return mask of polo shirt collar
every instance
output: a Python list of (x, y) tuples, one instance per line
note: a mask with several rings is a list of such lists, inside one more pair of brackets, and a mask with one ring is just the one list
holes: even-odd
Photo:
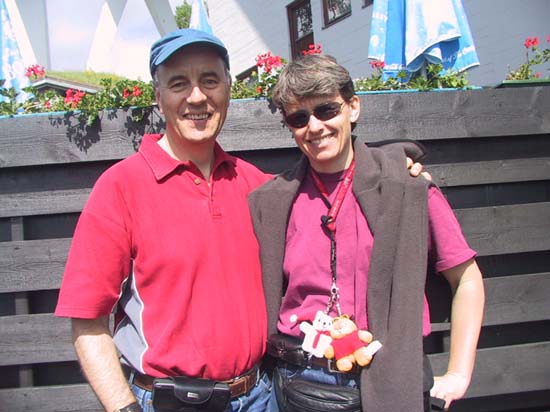
[[(158, 141), (162, 138), (162, 134), (145, 134), (140, 145), (139, 152), (151, 169), (157, 181), (162, 180), (172, 173), (177, 169), (181, 167), (189, 170), (192, 166), (192, 161), (186, 161), (183, 162), (173, 158), (158, 145)], [(226, 153), (216, 141), (214, 149), (214, 159), (213, 172), (222, 164), (227, 163), (234, 166), (237, 160), (232, 156)]]

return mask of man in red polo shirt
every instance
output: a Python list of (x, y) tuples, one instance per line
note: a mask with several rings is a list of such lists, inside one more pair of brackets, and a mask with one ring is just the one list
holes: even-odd
[[(72, 318), (75, 347), (86, 376), (106, 411), (139, 411), (149, 403), (152, 377), (187, 376), (229, 382), (231, 393), (230, 410), (263, 410), (268, 399), (270, 381), (258, 371), (266, 340), (266, 313), (261, 281), (258, 247), (251, 224), (246, 195), (270, 177), (255, 167), (224, 152), (216, 141), (227, 114), (231, 84), (227, 51), (219, 39), (197, 30), (178, 30), (152, 45), (150, 64), (159, 107), (166, 119), (166, 133), (162, 135), (145, 135), (138, 153), (114, 165), (99, 178), (78, 222), (68, 260), (55, 315)], [(117, 314), (114, 337), (109, 333), (108, 318), (114, 308)]]

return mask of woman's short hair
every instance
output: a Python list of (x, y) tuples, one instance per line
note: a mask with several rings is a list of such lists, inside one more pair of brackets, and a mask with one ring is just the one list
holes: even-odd
[(335, 59), (331, 56), (320, 54), (313, 54), (301, 57), (287, 64), (282, 70), (279, 75), (278, 81), (273, 90), (272, 97), (273, 103), (282, 110), (290, 104), (294, 104), (305, 98), (328, 96), (332, 96), (339, 92), (345, 101), (349, 101), (355, 93), (353, 82), (349, 73), (345, 68), (337, 63)]

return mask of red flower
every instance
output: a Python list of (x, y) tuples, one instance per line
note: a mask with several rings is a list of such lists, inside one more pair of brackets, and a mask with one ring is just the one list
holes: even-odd
[(536, 72), (535, 75), (536, 78), (540, 78), (541, 77), (541, 73), (540, 72)]
[(546, 40), (549, 44), (550, 42), (550, 33), (548, 36), (547, 34)]
[(45, 73), (45, 71), (44, 67), (37, 64), (35, 64), (28, 67), (25, 72), (26, 77), (30, 78), (33, 77), (40, 78), (44, 77)]
[(50, 101), (46, 101), (44, 104), (44, 106), (46, 109), (50, 109), (52, 105)]
[(308, 46), (308, 50), (304, 50), (302, 51), (302, 55), (307, 56), (305, 55), (320, 54), (322, 53), (322, 49), (321, 44), (313, 45), (315, 44), (311, 44)]
[(258, 94), (262, 93), (262, 88), (261, 86), (257, 86), (256, 89), (256, 93)]
[(370, 64), (372, 69), (383, 69), (385, 64), (384, 61), (371, 61)]
[(539, 38), (537, 37), (532, 37), (534, 38), (529, 37), (525, 40), (524, 44), (526, 48), (530, 48), (535, 47), (539, 45)]
[(279, 67), (283, 64), (282, 60), (280, 56), (273, 56), (269, 51), (263, 54), (259, 54), (256, 58), (256, 65), (259, 69), (263, 67), (265, 73), (269, 74), (273, 68)]
[(64, 99), (64, 103), (71, 106), (73, 109), (77, 107), (79, 103), (85, 95), (85, 93), (81, 91), (76, 91), (76, 92), (72, 89), (68, 89), (66, 92), (66, 96)]
[(142, 92), (136, 84), (133, 88), (133, 96), (137, 97), (141, 95), (142, 93)]
[(125, 88), (123, 92), (123, 98), (126, 99), (130, 96), (130, 92), (129, 92), (128, 88)]

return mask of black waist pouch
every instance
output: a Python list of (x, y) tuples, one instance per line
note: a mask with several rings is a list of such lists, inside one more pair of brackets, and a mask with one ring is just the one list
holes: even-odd
[[(351, 412), (361, 412), (361, 401), (360, 390), (356, 388), (325, 384), (310, 381), (299, 378), (285, 378), (276, 367), (273, 374), (273, 384), (280, 412), (328, 412), (332, 411)], [(299, 366), (304, 366), (305, 358), (300, 341), (287, 335), (276, 334), (269, 337), (267, 350), (270, 355)]]
[(351, 412), (361, 412), (361, 399), (359, 389), (355, 388), (319, 383), (305, 380), (298, 378), (286, 378), (280, 374), (276, 367), (273, 377), (277, 400), (278, 405), (281, 412), (328, 412), (332, 411)]
[(171, 412), (175, 411), (184, 412), (204, 411), (215, 412), (221, 412), (225, 410), (230, 401), (230, 393), (229, 386), (225, 383), (203, 379), (184, 377), (170, 377), (168, 378), (158, 378), (154, 380), (152, 394), (152, 403), (156, 412)]

